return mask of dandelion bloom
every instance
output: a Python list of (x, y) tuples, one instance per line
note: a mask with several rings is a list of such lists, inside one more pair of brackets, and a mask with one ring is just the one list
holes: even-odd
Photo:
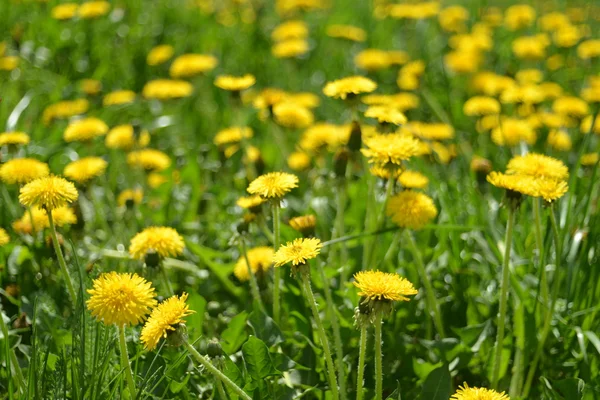
[(42, 118), (45, 125), (47, 125), (55, 119), (60, 119), (67, 118), (85, 113), (89, 108), (89, 101), (86, 99), (77, 99), (75, 100), (69, 100), (63, 101), (49, 105), (44, 109)]
[(50, 175), (50, 176), (39, 178), (28, 183), (20, 189), (19, 202), (26, 207), (37, 206), (47, 210), (52, 210), (73, 202), (78, 199), (78, 192), (74, 184), (60, 177)]
[(290, 263), (294, 266), (306, 264), (307, 260), (315, 258), (320, 252), (322, 245), (321, 241), (317, 238), (299, 238), (280, 247), (274, 255), (273, 260), (276, 268), (286, 264)]
[(475, 116), (492, 115), (499, 114), (501, 109), (500, 103), (495, 99), (491, 97), (481, 96), (475, 96), (466, 101), (463, 108), (464, 114), (468, 116)]
[(493, 171), (488, 174), (486, 178), (489, 183), (496, 187), (504, 189), (510, 192), (516, 192), (522, 194), (526, 194), (530, 193), (530, 189), (533, 182), (534, 178), (530, 176), (504, 174), (499, 172)]
[(568, 190), (568, 186), (567, 182), (561, 180), (549, 178), (537, 177), (533, 181), (530, 187), (527, 188), (527, 195), (534, 197), (539, 197), (543, 198), (545, 202), (550, 203), (560, 198), (566, 194)]
[(409, 190), (405, 190), (395, 195), (389, 199), (386, 208), (386, 214), (391, 217), (392, 221), (397, 225), (404, 228), (419, 229), (432, 221), (437, 215), (438, 211), (432, 199), (425, 194)]
[(105, 135), (109, 129), (107, 124), (103, 121), (97, 118), (90, 117), (71, 122), (67, 127), (63, 135), (63, 139), (67, 142), (80, 141), (84, 142), (86, 141), (90, 141), (99, 136)]
[(177, 325), (184, 322), (183, 318), (195, 312), (190, 310), (186, 302), (188, 294), (184, 293), (180, 296), (173, 296), (160, 303), (157, 307), (153, 309), (149, 317), (141, 331), (140, 339), (146, 350), (154, 350), (161, 338), (167, 338), (169, 331), (176, 331)]
[(290, 168), (294, 171), (302, 171), (306, 170), (310, 167), (311, 161), (310, 156), (304, 152), (298, 151), (292, 153), (288, 156), (287, 163)]
[(391, 59), (388, 52), (384, 50), (376, 49), (365, 49), (357, 54), (354, 58), (354, 62), (357, 67), (369, 71), (375, 71), (385, 69), (391, 67)]
[(78, 3), (63, 3), (57, 5), (52, 8), (51, 13), (51, 18), (58, 20), (66, 20), (74, 18), (77, 14), (77, 12), (79, 5)]
[(148, 252), (156, 252), (161, 257), (175, 257), (183, 253), (185, 246), (184, 240), (175, 229), (168, 227), (149, 227), (138, 233), (130, 241), (129, 252), (134, 259), (142, 260), (146, 256)]
[(577, 97), (571, 96), (565, 96), (556, 99), (552, 105), (552, 109), (555, 113), (569, 116), (577, 118), (582, 118), (586, 116), (589, 112), (589, 107), (587, 103), (583, 100)]
[[(107, 134), (105, 140), (106, 147), (110, 149), (116, 149), (129, 150), (135, 146), (136, 142), (134, 129), (132, 125), (126, 124), (124, 125), (119, 125), (112, 128)], [(144, 130), (140, 135), (138, 142), (141, 148), (142, 147), (149, 142), (149, 133)]]
[(491, 138), (494, 143), (500, 146), (516, 146), (523, 142), (531, 145), (536, 143), (537, 135), (535, 130), (529, 121), (516, 118), (506, 118), (501, 120), (499, 125), (492, 130)]
[(552, 157), (541, 154), (533, 153), (529, 153), (522, 156), (515, 156), (507, 163), (507, 174), (516, 174), (530, 176), (534, 177), (549, 178), (560, 180), (567, 180), (569, 175), (567, 166), (562, 161)]
[(328, 37), (345, 39), (350, 41), (359, 42), (364, 42), (367, 36), (366, 31), (358, 27), (347, 25), (335, 24), (327, 27), (326, 33)]
[(21, 185), (46, 176), (50, 173), (49, 167), (46, 163), (30, 158), (19, 158), (17, 159), (10, 160), (5, 163), (0, 165), (0, 180), (7, 184), (17, 184)]
[(248, 127), (232, 127), (221, 130), (217, 133), (213, 139), (213, 143), (218, 146), (220, 146), (237, 143), (245, 139), (252, 138), (253, 134), (253, 130)]
[(88, 1), (90, 2), (85, 2), (80, 5), (77, 12), (80, 18), (85, 19), (91, 19), (100, 17), (106, 15), (109, 11), (111, 7), (109, 1)]
[(273, 111), (275, 122), (280, 125), (287, 128), (296, 129), (306, 128), (310, 126), (314, 123), (314, 115), (309, 109), (292, 102), (281, 102), (273, 107)]
[(217, 67), (218, 61), (214, 56), (205, 54), (185, 54), (174, 59), (169, 69), (169, 73), (172, 78), (188, 78), (203, 73), (207, 72)]
[(281, 172), (272, 172), (260, 176), (250, 183), (247, 189), (248, 193), (261, 196), (261, 197), (269, 199), (279, 199), (298, 186), (298, 177), (292, 174)]
[(241, 76), (221, 75), (216, 78), (214, 84), (218, 87), (224, 90), (231, 91), (239, 91), (247, 89), (255, 84), (256, 80), (254, 76), (250, 74), (245, 74), (247, 75)]
[(0, 228), (0, 247), (4, 246), (9, 243), (10, 239), (10, 238), (7, 232), (2, 228)]
[(289, 220), (289, 225), (295, 230), (301, 233), (306, 236), (314, 233), (316, 225), (317, 220), (315, 215), (304, 215), (302, 216), (295, 217)]
[(244, 209), (248, 209), (252, 212), (255, 212), (266, 200), (262, 197), (257, 195), (253, 195), (255, 196), (241, 197), (237, 200), (236, 205)]
[(143, 199), (143, 190), (139, 189), (128, 189), (124, 190), (118, 195), (117, 200), (117, 204), (121, 207), (125, 206), (129, 204), (140, 204)]
[(305, 22), (301, 20), (291, 20), (280, 24), (272, 31), (271, 37), (275, 42), (279, 42), (291, 39), (305, 39), (308, 35), (308, 28)]
[(307, 41), (303, 39), (291, 39), (282, 41), (275, 44), (272, 48), (272, 53), (274, 57), (281, 58), (291, 58), (299, 56), (304, 54), (309, 51), (309, 45)]
[(358, 295), (370, 301), (374, 300), (383, 301), (409, 301), (408, 296), (416, 295), (418, 292), (411, 282), (395, 273), (389, 273), (373, 270), (361, 271), (355, 274), (353, 283), (360, 291)]
[(378, 134), (364, 140), (366, 148), (361, 149), (362, 154), (369, 159), (369, 163), (377, 164), (383, 166), (390, 166), (390, 164), (401, 166), (403, 161), (409, 160), (413, 156), (417, 155), (419, 148), (419, 141), (413, 137), (408, 135), (403, 135), (391, 134), (387, 135), (383, 134)]
[(142, 150), (132, 152), (127, 155), (127, 163), (131, 166), (138, 166), (143, 168), (147, 171), (162, 171), (168, 168), (171, 164), (171, 160), (169, 156), (163, 152), (155, 149), (144, 149)]
[[(251, 269), (254, 274), (264, 274), (272, 267), (273, 263), (274, 252), (273, 248), (265, 246), (259, 246), (251, 249), (247, 251), (247, 257)], [(242, 254), (235, 265), (233, 273), (240, 282), (245, 282), (251, 279), (248, 271), (248, 265), (245, 258)]]
[(406, 170), (401, 173), (397, 181), (405, 188), (412, 189), (424, 189), (429, 183), (429, 179), (424, 175), (416, 171)]
[(405, 115), (401, 112), (395, 108), (385, 105), (375, 105), (369, 107), (365, 112), (365, 117), (369, 118), (373, 118), (377, 119), (380, 124), (387, 124), (400, 125), (406, 123), (407, 119)]
[(146, 83), (142, 91), (143, 97), (150, 99), (166, 100), (178, 98), (189, 97), (193, 92), (193, 86), (188, 82), (182, 80), (156, 79), (158, 80), (153, 80)]
[(70, 163), (66, 165), (63, 172), (64, 176), (74, 181), (82, 184), (87, 182), (94, 178), (102, 175), (106, 170), (108, 163), (103, 159), (99, 157), (86, 157)]
[(174, 54), (174, 50), (173, 46), (164, 44), (166, 45), (158, 45), (151, 49), (147, 56), (146, 63), (151, 66), (155, 66), (163, 63), (169, 60)]
[[(22, 234), (31, 234), (50, 227), (47, 211), (38, 207), (33, 207), (29, 209), (31, 210), (24, 213), (21, 218), (13, 222), (13, 226), (14, 230)], [(73, 209), (67, 206), (62, 206), (51, 210), (54, 225), (57, 227), (72, 225), (77, 223), (77, 217)]]
[(511, 400), (504, 392), (499, 393), (494, 390), (485, 388), (469, 387), (467, 383), (463, 383), (463, 386), (459, 386), (459, 388), (456, 393), (452, 395), (450, 400)]
[(0, 70), (9, 71), (11, 71), (18, 67), (19, 63), (20, 60), (18, 56), (6, 56), (4, 57), (0, 57)]
[(593, 39), (591, 40), (587, 40), (579, 44), (577, 51), (579, 58), (586, 60), (592, 58), (600, 57), (600, 39)]
[(100, 92), (102, 88), (102, 84), (99, 80), (91, 79), (83, 79), (80, 83), (81, 90), (85, 93), (89, 95), (95, 95), (99, 93)]
[(119, 105), (133, 103), (137, 94), (133, 91), (129, 90), (117, 90), (119, 91), (114, 91), (106, 94), (103, 99), (103, 106)]
[(377, 84), (375, 82), (368, 78), (360, 76), (351, 76), (327, 83), (323, 90), (324, 94), (329, 97), (345, 99), (348, 97), (352, 97), (359, 94), (372, 92), (377, 88)]
[(587, 154), (583, 154), (580, 161), (582, 166), (594, 166), (600, 159), (600, 155), (597, 153), (585, 153)]
[(30, 139), (28, 135), (23, 132), (4, 132), (0, 134), (0, 147), (7, 145), (24, 145), (29, 143)]
[(91, 311), (92, 315), (107, 325), (115, 324), (120, 327), (127, 325), (135, 325), (143, 321), (145, 317), (156, 304), (155, 295), (155, 289), (143, 278), (136, 274), (113, 272), (101, 274), (98, 278), (93, 281), (93, 287), (87, 291), (91, 296), (87, 303), (87, 308)]
[(518, 4), (510, 7), (506, 10), (505, 17), (505, 25), (509, 30), (514, 31), (527, 27), (531, 25), (535, 22), (536, 16), (536, 11), (532, 6), (524, 4)]

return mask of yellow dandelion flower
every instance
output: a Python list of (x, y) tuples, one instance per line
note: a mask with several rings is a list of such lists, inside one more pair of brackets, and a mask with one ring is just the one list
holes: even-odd
[(78, 3), (63, 3), (57, 5), (52, 8), (51, 13), (51, 18), (58, 20), (66, 20), (74, 18), (77, 14), (77, 12), (79, 5)]
[(270, 109), (275, 105), (281, 102), (287, 98), (287, 93), (282, 90), (275, 88), (265, 88), (257, 95), (253, 101), (253, 106), (259, 110)]
[(0, 247), (4, 246), (10, 242), (10, 238), (7, 232), (2, 228), (0, 228)]
[(89, 108), (89, 101), (86, 99), (76, 99), (78, 100), (67, 101), (63, 101), (56, 103), (47, 106), (43, 113), (43, 117), (42, 118), (45, 125), (47, 125), (55, 119), (62, 119), (67, 118), (85, 113)]
[(0, 180), (7, 184), (17, 184), (21, 185), (46, 176), (50, 173), (49, 167), (46, 163), (30, 158), (20, 158), (7, 161), (6, 163), (0, 165)]
[(375, 164), (371, 166), (369, 170), (371, 174), (381, 179), (387, 180), (393, 176), (396, 180), (401, 174), (403, 172), (402, 169), (391, 169), (384, 167), (381, 166), (377, 164)]
[(577, 97), (571, 96), (565, 96), (556, 99), (552, 105), (552, 109), (555, 113), (569, 116), (577, 118), (582, 118), (589, 114), (589, 107), (587, 103), (583, 100)]
[(541, 154), (533, 153), (529, 153), (527, 154), (513, 157), (507, 164), (507, 174), (523, 175), (528, 176), (544, 178), (548, 178), (560, 180), (564, 180), (568, 179), (569, 174), (567, 166), (562, 161), (552, 157)]
[(311, 163), (310, 156), (306, 153), (301, 151), (297, 151), (292, 153), (288, 156), (287, 163), (290, 169), (294, 171), (302, 171), (306, 170), (310, 167)]
[(524, 142), (531, 145), (536, 143), (537, 135), (535, 130), (527, 120), (525, 120), (514, 118), (505, 118), (500, 120), (500, 124), (492, 130), (492, 141), (499, 146), (517, 146), (519, 143)]
[(382, 166), (390, 166), (390, 164), (401, 166), (403, 161), (406, 161), (417, 154), (419, 149), (419, 141), (412, 136), (392, 134), (377, 134), (364, 140), (366, 148), (361, 149), (362, 154), (369, 159), (369, 163), (378, 164)]
[(579, 58), (586, 60), (588, 59), (600, 57), (600, 39), (593, 39), (591, 40), (587, 40), (579, 44), (577, 50), (577, 54)]
[(286, 101), (297, 104), (300, 106), (310, 109), (313, 109), (319, 106), (320, 100), (318, 96), (312, 93), (306, 92), (302, 92), (300, 93), (289, 93), (286, 97)]
[(495, 98), (483, 96), (476, 96), (471, 98), (466, 101), (463, 107), (463, 111), (465, 115), (470, 116), (496, 115), (500, 113), (501, 107), (500, 103)]
[(327, 27), (327, 31), (326, 32), (327, 36), (334, 38), (338, 38), (356, 42), (363, 42), (367, 39), (367, 34), (365, 30), (351, 25), (345, 25), (335, 24)]
[(272, 31), (271, 37), (274, 41), (279, 42), (292, 39), (305, 39), (308, 35), (308, 26), (304, 21), (300, 20), (291, 20), (280, 24)]
[(546, 55), (546, 49), (550, 43), (548, 37), (544, 34), (540, 34), (535, 36), (523, 36), (516, 39), (512, 42), (512, 50), (517, 58), (529, 60), (538, 60), (543, 59)]
[[(272, 247), (262, 246), (260, 247), (252, 248), (247, 251), (247, 256), (252, 272), (257, 275), (261, 275), (267, 273), (273, 264), (273, 258), (275, 253)], [(244, 282), (251, 280), (248, 270), (248, 265), (244, 256), (242, 254), (235, 265), (233, 273), (239, 281)]]
[(174, 50), (173, 46), (164, 44), (165, 45), (158, 45), (151, 49), (147, 56), (146, 61), (148, 65), (153, 66), (159, 65), (164, 63), (170, 59), (174, 54)]
[(184, 240), (175, 229), (168, 227), (149, 227), (138, 233), (130, 241), (129, 252), (133, 258), (141, 260), (144, 259), (148, 252), (156, 252), (161, 257), (175, 257), (182, 254), (185, 247)]
[(155, 295), (155, 289), (143, 278), (136, 274), (126, 273), (121, 273), (113, 272), (102, 274), (92, 282), (93, 288), (86, 291), (92, 296), (86, 303), (93, 316), (107, 325), (115, 324), (120, 327), (127, 325), (135, 325), (143, 321), (145, 317), (156, 304)]
[(485, 158), (478, 156), (473, 156), (470, 163), (470, 170), (474, 172), (483, 174), (487, 175), (488, 173), (492, 171), (492, 165), (491, 161)]
[(253, 195), (255, 196), (241, 197), (236, 201), (236, 205), (244, 209), (248, 209), (254, 212), (266, 201), (264, 198), (258, 195)]
[(444, 57), (444, 62), (448, 69), (458, 74), (471, 73), (476, 71), (479, 67), (482, 61), (482, 57), (480, 52), (471, 50), (458, 50), (447, 53)]
[(291, 58), (299, 56), (306, 54), (309, 50), (309, 43), (304, 39), (291, 39), (279, 42), (278, 42), (273, 46), (271, 51), (273, 55), (278, 58)]
[(70, 163), (66, 165), (63, 172), (64, 176), (78, 183), (83, 184), (103, 174), (107, 167), (108, 163), (103, 159), (99, 157), (86, 157)]
[(102, 84), (99, 80), (91, 79), (83, 79), (80, 83), (81, 90), (88, 95), (94, 95), (98, 94), (101, 90), (102, 88)]
[(92, 19), (100, 17), (106, 15), (109, 11), (111, 6), (108, 1), (88, 1), (90, 2), (85, 2), (80, 5), (77, 11), (78, 16), (82, 19)]
[(66, 142), (81, 141), (83, 142), (90, 141), (99, 136), (105, 135), (109, 129), (107, 124), (103, 121), (97, 118), (90, 117), (78, 120), (70, 123), (64, 131), (63, 138)]
[(493, 171), (488, 174), (486, 178), (488, 182), (494, 186), (499, 188), (504, 189), (510, 192), (517, 192), (523, 194), (529, 194), (533, 183), (534, 178), (530, 176), (526, 176), (513, 174), (509, 175), (494, 171)]
[(390, 124), (399, 125), (403, 124), (407, 122), (407, 118), (403, 113), (396, 109), (392, 107), (388, 106), (370, 106), (365, 112), (365, 117), (369, 118), (373, 118), (377, 119), (379, 123), (385, 123)]
[(566, 131), (560, 130), (555, 129), (555, 130), (550, 131), (547, 138), (547, 142), (550, 147), (558, 151), (567, 151), (571, 150), (572, 146), (572, 141), (570, 137)]
[(321, 241), (317, 238), (299, 238), (280, 247), (274, 255), (273, 260), (276, 268), (286, 264), (290, 263), (294, 266), (306, 264), (307, 260), (317, 257), (320, 252), (322, 245)]
[(469, 11), (461, 6), (451, 6), (443, 9), (438, 16), (439, 23), (443, 30), (449, 32), (462, 32), (466, 30), (465, 22), (469, 19)]
[(141, 167), (148, 171), (162, 171), (168, 168), (171, 164), (171, 160), (169, 156), (163, 152), (155, 149), (142, 149), (144, 150), (134, 151), (127, 155), (127, 163), (131, 166)]
[[(112, 128), (106, 135), (105, 142), (106, 147), (110, 149), (116, 149), (129, 150), (135, 146), (135, 135), (133, 126), (128, 124), (124, 125), (119, 125)], [(138, 142), (139, 147), (143, 147), (149, 143), (149, 133), (145, 130), (141, 132)]]
[(136, 97), (136, 93), (130, 90), (117, 90), (119, 91), (114, 91), (105, 95), (103, 99), (103, 104), (105, 107), (113, 105), (117, 105), (128, 104), (134, 102)]
[(22, 132), (4, 132), (0, 134), (0, 147), (8, 145), (25, 145), (30, 142), (30, 138), (26, 133)]
[(298, 177), (292, 174), (281, 172), (272, 172), (260, 176), (250, 183), (247, 189), (248, 193), (260, 196), (267, 199), (281, 199), (286, 194), (298, 186)]
[(600, 159), (600, 155), (597, 153), (587, 153), (582, 155), (581, 160), (580, 162), (582, 166), (594, 166)]
[(317, 220), (315, 215), (304, 215), (302, 216), (295, 217), (289, 220), (289, 225), (294, 229), (302, 234), (306, 235), (314, 233), (315, 228)]
[(152, 99), (165, 100), (188, 97), (193, 93), (193, 86), (188, 82), (182, 80), (156, 79), (158, 80), (153, 80), (146, 83), (142, 91), (143, 96), (148, 99)]
[(405, 188), (410, 189), (424, 189), (429, 183), (429, 179), (424, 175), (416, 171), (406, 170), (401, 173), (397, 181)]
[(205, 54), (184, 54), (174, 59), (169, 69), (169, 73), (172, 78), (189, 78), (212, 70), (217, 66), (218, 61), (214, 56)]
[(214, 84), (218, 87), (224, 90), (231, 91), (239, 91), (244, 90), (249, 88), (255, 84), (256, 80), (254, 76), (250, 74), (245, 74), (247, 75), (241, 76), (221, 75), (216, 78)]
[(550, 203), (562, 197), (568, 190), (568, 186), (567, 182), (561, 180), (541, 177), (538, 177), (533, 180), (532, 185), (529, 189), (527, 194), (533, 197), (539, 197), (543, 198), (546, 202)]
[(183, 318), (195, 312), (190, 310), (186, 302), (188, 294), (184, 293), (180, 296), (173, 296), (160, 303), (157, 307), (153, 309), (149, 317), (141, 331), (140, 339), (143, 344), (145, 349), (150, 351), (156, 348), (161, 338), (167, 338), (169, 331), (175, 331), (178, 325), (184, 322)]
[(371, 105), (382, 105), (394, 108), (401, 112), (408, 110), (417, 108), (419, 105), (419, 98), (412, 93), (402, 92), (392, 95), (383, 95), (375, 94), (367, 95), (361, 98), (361, 100), (364, 104)]
[(140, 204), (143, 199), (143, 191), (138, 188), (136, 189), (128, 189), (124, 190), (118, 195), (117, 200), (117, 204), (121, 207), (127, 206), (129, 204)]
[(463, 383), (463, 386), (459, 386), (459, 388), (456, 393), (452, 395), (450, 400), (511, 400), (504, 392), (498, 392), (494, 390), (490, 389), (473, 387), (469, 387), (467, 383)]
[(375, 82), (368, 78), (360, 76), (352, 76), (329, 82), (327, 83), (323, 89), (324, 94), (329, 97), (345, 99), (359, 94), (372, 92), (377, 88), (377, 84)]
[[(26, 211), (21, 217), (21, 218), (13, 222), (12, 226), (15, 232), (22, 234), (32, 234), (40, 231), (49, 227), (49, 221), (47, 215), (45, 211), (38, 207), (31, 207), (30, 211)], [(54, 219), (54, 212), (53, 217)]]
[(3, 56), (5, 57), (0, 57), (0, 70), (9, 71), (11, 71), (17, 68), (19, 64), (20, 60), (18, 56)]
[(218, 146), (227, 145), (237, 143), (245, 139), (252, 138), (253, 134), (253, 130), (248, 127), (232, 127), (221, 130), (217, 133), (213, 139), (213, 143)]
[(455, 130), (451, 125), (443, 123), (428, 123), (417, 121), (413, 121), (406, 125), (406, 127), (410, 133), (419, 138), (427, 140), (432, 140), (437, 141), (448, 140), (454, 138), (455, 134)]
[(428, 196), (422, 193), (410, 190), (406, 190), (397, 194), (390, 198), (386, 207), (386, 212), (395, 224), (401, 227), (413, 229), (419, 229), (432, 221), (437, 215), (438, 211), (432, 199)]
[(376, 49), (365, 49), (357, 54), (354, 58), (354, 62), (357, 67), (369, 71), (376, 71), (388, 68), (391, 66), (392, 62), (388, 52), (384, 50)]
[(518, 4), (510, 7), (506, 10), (504, 23), (509, 30), (514, 31), (527, 27), (531, 25), (535, 22), (536, 16), (536, 11), (532, 6), (524, 4)]
[[(77, 217), (73, 208), (66, 206), (62, 206), (52, 210), (51, 212), (54, 224), (58, 227), (60, 227), (68, 225), (72, 225), (77, 223)], [(49, 224), (46, 210), (42, 210), (45, 216), (46, 222), (46, 226), (50, 227)]]
[(284, 127), (292, 129), (300, 129), (308, 127), (314, 123), (314, 116), (312, 111), (293, 102), (286, 101), (276, 104), (273, 108), (274, 119), (276, 123)]
[(37, 206), (47, 210), (52, 210), (73, 202), (78, 199), (78, 192), (74, 184), (60, 177), (51, 175), (45, 177), (39, 178), (28, 183), (20, 189), (19, 202), (26, 207)]
[(410, 296), (418, 294), (412, 283), (406, 279), (395, 273), (388, 273), (375, 270), (361, 271), (355, 274), (353, 283), (360, 291), (358, 295), (368, 300), (389, 301), (407, 301), (411, 300), (406, 296)]

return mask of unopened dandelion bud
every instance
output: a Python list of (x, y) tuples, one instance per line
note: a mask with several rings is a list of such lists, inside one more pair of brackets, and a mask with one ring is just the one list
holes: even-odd
[(144, 260), (146, 266), (151, 268), (155, 268), (159, 266), (161, 262), (161, 258), (160, 255), (154, 250), (152, 249), (147, 252), (145, 257)]
[(188, 337), (187, 328), (185, 323), (178, 323), (174, 328), (176, 329), (172, 331), (168, 331), (167, 336), (167, 345), (174, 347), (179, 347), (183, 345), (188, 341)]
[(210, 358), (214, 358), (223, 356), (223, 350), (218, 339), (214, 338), (208, 342), (206, 350), (207, 354)]
[(349, 150), (354, 152), (359, 151), (362, 145), (362, 132), (361, 127), (357, 120), (352, 122), (351, 130), (347, 146)]

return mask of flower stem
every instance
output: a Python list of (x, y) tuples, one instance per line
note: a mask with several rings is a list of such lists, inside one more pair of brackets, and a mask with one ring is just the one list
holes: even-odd
[(327, 308), (327, 312), (331, 325), (333, 333), (336, 358), (336, 363), (340, 388), (340, 395), (341, 399), (346, 399), (345, 373), (343, 359), (343, 347), (340, 330), (338, 318), (335, 310), (332, 293), (324, 270), (324, 266), (322, 264), (319, 270), (321, 279), (323, 283), (324, 290)]
[(360, 330), (359, 354), (358, 367), (357, 387), (356, 400), (362, 400), (363, 398), (364, 371), (367, 337), (367, 325), (362, 323)]
[(257, 282), (256, 277), (253, 271), (248, 257), (247, 252), (245, 241), (245, 239), (241, 236), (239, 242), (240, 246), (240, 250), (243, 256), (247, 266), (248, 272), (250, 279), (250, 283), (251, 293), (254, 299), (257, 303), (260, 309), (264, 314), (265, 308), (261, 299), (259, 287)]
[[(280, 296), (281, 274), (281, 268), (274, 268), (273, 296), (273, 318), (276, 324), (279, 324), (280, 318)], [(277, 201), (273, 203), (273, 239), (274, 251), (277, 251), (280, 245), (280, 206)]]
[[(548, 305), (548, 296), (547, 277), (545, 267), (545, 255), (542, 228), (540, 200), (538, 197), (533, 199), (533, 208), (535, 223), (536, 245), (538, 253), (540, 280), (539, 284), (542, 301), (544, 305)], [(534, 314), (535, 316), (535, 307), (537, 307), (537, 301), (535, 301)]]
[(550, 209), (550, 219), (552, 227), (555, 245), (555, 270), (552, 287), (550, 304), (546, 313), (540, 339), (530, 368), (527, 377), (523, 391), (523, 398), (527, 398), (529, 394), (535, 373), (543, 351), (545, 343), (551, 327), (552, 314), (553, 314), (561, 281), (560, 268), (560, 262), (562, 255), (562, 245), (557, 221), (555, 216), (553, 206)]
[(26, 393), (26, 382), (16, 356), (14, 349), (10, 347), (9, 332), (8, 327), (4, 320), (4, 313), (0, 310), (0, 329), (4, 338), (5, 348), (5, 354), (8, 356), (6, 360), (7, 369), (11, 376), (7, 379), (9, 388), (9, 394), (12, 394), (12, 379), (14, 378), (20, 391), (24, 394)]
[(322, 345), (326, 363), (326, 368), (330, 387), (332, 394), (332, 398), (335, 400), (339, 400), (339, 395), (334, 366), (328, 341), (327, 337), (317, 306), (310, 283), (310, 272), (307, 270), (300, 273), (305, 293), (313, 314), (317, 328), (317, 332), (319, 336)]
[(509, 286), (510, 282), (510, 271), (509, 266), (512, 242), (512, 238), (515, 219), (515, 210), (510, 206), (505, 236), (505, 249), (502, 270), (501, 292), (499, 309), (498, 322), (497, 321), (498, 328), (497, 332), (495, 354), (493, 370), (492, 374), (491, 387), (496, 390), (498, 384), (500, 373), (502, 353), (502, 346), (504, 338), (505, 322)]
[(127, 351), (124, 326), (118, 327), (119, 335), (120, 356), (121, 360), (121, 367), (123, 370), (126, 377), (128, 387), (130, 394), (130, 398), (134, 399), (136, 396), (136, 389), (132, 371)]
[(218, 369), (204, 356), (199, 353), (190, 343), (186, 341), (185, 346), (194, 359), (200, 363), (205, 368), (216, 378), (222, 382), (237, 394), (241, 398), (245, 400), (251, 400), (253, 399), (228, 377), (224, 374)]
[(375, 400), (382, 400), (383, 392), (382, 383), (383, 385), (382, 364), (382, 316), (381, 312), (378, 312), (375, 319), (374, 323), (375, 339), (375, 381), (376, 385), (375, 392)]
[(67, 285), (68, 290), (73, 306), (75, 306), (77, 297), (76, 293), (66, 266), (66, 262), (65, 260), (59, 243), (57, 234), (51, 211), (47, 211), (47, 212), (52, 240), (53, 245), (56, 253), (61, 270)]
[(443, 324), (443, 321), (437, 300), (434, 291), (433, 286), (426, 271), (426, 270), (421, 253), (418, 248), (413, 236), (409, 230), (405, 230), (405, 235), (416, 263), (417, 269), (425, 289), (426, 301), (429, 314), (433, 316), (433, 320), (437, 331), (441, 338), (445, 338), (445, 332)]

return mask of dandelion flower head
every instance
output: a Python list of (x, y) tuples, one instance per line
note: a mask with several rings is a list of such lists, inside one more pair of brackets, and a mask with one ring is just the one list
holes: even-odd
[(184, 322), (183, 318), (195, 312), (190, 310), (186, 302), (188, 294), (184, 293), (180, 296), (173, 296), (160, 303), (157, 307), (153, 309), (149, 317), (141, 331), (140, 339), (146, 350), (154, 350), (161, 338), (167, 338), (169, 331), (176, 331), (177, 325)]

